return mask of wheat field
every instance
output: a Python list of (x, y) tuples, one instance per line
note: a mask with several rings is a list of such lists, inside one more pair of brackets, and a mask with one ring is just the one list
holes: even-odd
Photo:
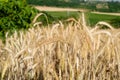
[[(34, 26), (33, 24), (34, 27), (29, 29), (28, 31), (24, 31), (16, 32), (11, 36), (9, 38), (7, 33), (6, 35), (6, 42), (5, 44), (0, 46), (0, 76), (1, 80), (120, 80), (120, 29), (116, 29), (111, 26), (107, 23), (102, 21), (97, 23), (94, 28), (92, 28), (86, 25), (84, 17), (84, 13), (81, 18), (77, 20), (71, 18), (67, 20), (66, 19), (66, 24), (64, 24), (60, 21), (55, 23), (51, 25), (45, 26), (42, 25), (41, 22), (36, 22), (36, 19), (38, 16), (33, 20)], [(101, 28), (103, 25), (108, 27), (107, 29), (103, 29)], [(40, 13), (39, 16), (41, 15)]]

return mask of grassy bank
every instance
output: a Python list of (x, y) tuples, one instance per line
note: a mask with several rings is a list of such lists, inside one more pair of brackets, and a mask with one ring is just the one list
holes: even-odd
[(60, 20), (64, 20), (72, 17), (78, 19), (80, 14), (79, 12), (72, 11), (68, 11), (56, 12), (58, 11), (54, 12), (49, 12), (51, 11), (47, 12), (49, 14), (55, 18), (55, 19)]
[[(108, 15), (104, 14), (100, 14), (90, 13), (86, 13), (86, 18), (87, 22), (90, 26), (94, 26), (98, 21), (104, 21), (109, 23), (113, 26), (117, 28), (118, 27), (120, 27), (120, 22), (119, 24), (120, 20), (120, 16)], [(115, 22), (115, 20), (116, 20), (116, 21)], [(115, 23), (112, 23), (113, 22)]]
[[(103, 14), (98, 14), (87, 12), (86, 11), (85, 16), (87, 23), (87, 25), (91, 26), (95, 26), (96, 23), (100, 21), (104, 21), (109, 23), (113, 26), (117, 28), (119, 28), (120, 26), (120, 16), (109, 15)], [(45, 12), (49, 15), (51, 15), (52, 19), (49, 20), (52, 21), (52, 20), (55, 21), (62, 20), (63, 21), (69, 18), (73, 18), (78, 19), (80, 18), (81, 14), (80, 12), (70, 11), (56, 12), (52, 12), (48, 11), (50, 12)]]

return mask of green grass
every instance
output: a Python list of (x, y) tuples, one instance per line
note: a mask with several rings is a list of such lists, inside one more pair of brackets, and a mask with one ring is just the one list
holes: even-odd
[[(52, 24), (54, 22), (58, 22), (59, 20), (64, 21), (69, 18), (73, 18), (78, 19), (79, 17), (78, 18), (79, 14), (80, 13), (73, 11), (69, 11), (71, 12), (65, 11), (59, 11), (61, 12), (53, 11), (45, 11), (41, 12), (44, 13), (47, 17), (49, 25), (50, 24)], [(37, 20), (37, 21), (41, 21), (43, 24), (44, 25), (48, 24), (46, 22), (46, 20), (44, 16), (40, 16)]]
[[(88, 25), (93, 26), (98, 22), (100, 21), (104, 21), (110, 23), (115, 19), (119, 19), (118, 18), (120, 19), (120, 16), (116, 16), (110, 15), (100, 14), (90, 13), (86, 13), (86, 18)], [(118, 22), (115, 22), (114, 22), (114, 24), (112, 22), (113, 27), (114, 25), (116, 23)], [(118, 24), (118, 26), (119, 26), (119, 25)], [(117, 27), (117, 26), (116, 25), (116, 27)]]
[(79, 14), (78, 12), (72, 11), (65, 11), (59, 12), (55, 11), (55, 12), (48, 11), (47, 13), (55, 18), (55, 19), (62, 20), (66, 19), (71, 17), (78, 18)]
[[(96, 23), (100, 21), (104, 21), (109, 23), (113, 26), (116, 27), (120, 27), (120, 16), (107, 15), (103, 14), (98, 14), (87, 12), (85, 13), (87, 24), (88, 25), (93, 27)], [(80, 13), (78, 12), (73, 11), (69, 12), (65, 11), (61, 12), (56, 12), (58, 11), (54, 12), (48, 11), (50, 12), (45, 12), (48, 14), (52, 16), (54, 18), (52, 20), (56, 21), (60, 20), (64, 20), (72, 17), (76, 19), (78, 19), (80, 15)]]

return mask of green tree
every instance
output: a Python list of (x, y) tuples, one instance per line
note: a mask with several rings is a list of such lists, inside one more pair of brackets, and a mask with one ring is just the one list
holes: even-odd
[(6, 32), (12, 33), (15, 31), (13, 30), (27, 29), (29, 28), (32, 20), (37, 11), (33, 8), (27, 5), (26, 0), (8, 0), (4, 1), (1, 1), (0, 4), (0, 36), (4, 37)]

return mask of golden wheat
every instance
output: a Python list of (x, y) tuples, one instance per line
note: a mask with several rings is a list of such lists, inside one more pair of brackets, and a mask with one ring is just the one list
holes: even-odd
[[(16, 80), (47, 80), (120, 80), (120, 29), (115, 29), (111, 26), (108, 24), (104, 22), (100, 22), (94, 27), (96, 28), (88, 28), (83, 17), (82, 21), (80, 18), (78, 21), (74, 19), (68, 19), (65, 25), (61, 22), (61, 21), (55, 24), (50, 27), (46, 27), (38, 26), (36, 22), (35, 24), (36, 19), (36, 17), (33, 22), (37, 27), (31, 28), (27, 31), (26, 32), (20, 31), (19, 33), (15, 32), (11, 37), (7, 37), (7, 33), (6, 36), (6, 43), (3, 48), (2, 51), (3, 50), (0, 54), (4, 54), (0, 59), (0, 67), (1, 79)], [(104, 25), (109, 27), (111, 29), (108, 29), (104, 30), (100, 28), (100, 25)], [(3, 56), (7, 56), (5, 60), (1, 60)], [(37, 17), (41, 15), (43, 14), (39, 14)]]

